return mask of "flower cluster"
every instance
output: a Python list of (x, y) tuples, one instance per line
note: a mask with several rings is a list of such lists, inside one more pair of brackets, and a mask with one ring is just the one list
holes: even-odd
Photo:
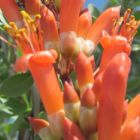
[[(0, 0), (0, 7), (9, 23), (4, 28), (14, 40), (16, 44), (16, 49), (22, 52), (22, 56), (16, 60), (14, 67), (17, 72), (23, 72), (30, 71), (39, 92), (40, 97), (48, 116), (48, 120), (29, 117), (29, 122), (36, 133), (44, 140), (57, 140), (61, 139), (68, 140), (140, 140), (140, 109), (136, 106), (140, 106), (140, 95), (138, 95), (130, 102), (125, 100), (127, 81), (131, 65), (131, 60), (129, 56), (131, 52), (131, 44), (140, 24), (131, 13), (130, 8), (125, 12), (123, 17), (120, 17), (120, 7), (115, 7), (105, 10), (94, 22), (88, 9), (84, 9), (84, 4), (85, 0), (59, 0), (51, 1), (46, 5), (39, 0), (23, 0), (23, 9), (20, 10), (15, 0)], [(93, 53), (99, 42), (103, 49), (101, 60), (99, 67), (96, 68)], [(76, 74), (76, 81), (73, 82), (70, 75), (72, 72)], [(58, 78), (59, 76), (63, 84), (61, 88)]]

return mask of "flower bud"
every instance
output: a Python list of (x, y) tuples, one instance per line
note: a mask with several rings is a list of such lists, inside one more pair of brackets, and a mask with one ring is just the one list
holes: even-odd
[(65, 116), (64, 121), (64, 140), (85, 140), (85, 139), (83, 135), (78, 127), (75, 123), (71, 121), (67, 118)]
[(75, 122), (78, 122), (79, 118), (80, 103), (78, 95), (74, 89), (69, 83), (65, 82), (64, 89), (64, 107), (66, 116), (71, 120)]
[(82, 97), (81, 98), (80, 116), (79, 122), (80, 126), (80, 127), (83, 131), (85, 134), (90, 135), (88, 134), (92, 134), (96, 131), (97, 125), (97, 106), (95, 94), (93, 92), (91, 88), (88, 89), (84, 92)]

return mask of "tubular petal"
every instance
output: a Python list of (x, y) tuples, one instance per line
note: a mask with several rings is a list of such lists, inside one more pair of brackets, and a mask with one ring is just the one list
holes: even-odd
[(139, 110), (140, 102), (140, 94), (138, 94), (135, 98), (134, 97), (128, 105), (128, 110), (127, 117), (125, 123), (126, 125), (128, 123), (137, 117), (140, 117), (140, 108)]
[(78, 84), (80, 88), (82, 88), (88, 84), (89, 84), (93, 83), (94, 79), (93, 78), (93, 71), (91, 63), (87, 56), (81, 52), (78, 54), (78, 56), (76, 60), (75, 68), (78, 81)]
[(40, 93), (40, 96), (45, 108), (47, 113), (50, 114), (52, 114), (62, 109), (63, 109), (63, 99), (62, 95), (58, 82), (54, 69), (53, 64), (55, 59), (54, 58), (52, 54), (48, 52), (46, 55), (45, 55), (40, 52), (35, 54), (30, 58), (29, 63), (29, 68), (35, 81), (35, 82)]
[(44, 40), (47, 41), (57, 41), (59, 37), (58, 36), (57, 24), (55, 18), (53, 14), (47, 7), (43, 6), (41, 8), (41, 27), (43, 31), (44, 35)]
[(116, 55), (111, 59), (103, 73), (102, 82), (99, 101), (98, 119), (97, 122), (98, 128), (98, 132), (99, 140), (119, 140), (121, 124), (122, 124), (123, 112), (124, 101), (126, 90), (127, 81), (128, 75), (130, 68), (131, 63), (129, 58), (126, 54), (122, 53)]
[(95, 44), (97, 45), (100, 40), (102, 35), (102, 31), (104, 30), (106, 31), (110, 31), (112, 28), (114, 23), (113, 20), (119, 18), (120, 12), (120, 7), (121, 6), (117, 7), (110, 8), (103, 12), (97, 19), (93, 24), (89, 30), (87, 35), (87, 39), (90, 40), (92, 40), (94, 43)]
[(90, 13), (87, 9), (87, 11), (81, 14), (79, 18), (79, 22), (78, 26), (77, 35), (80, 37), (84, 37), (85, 38), (90, 27), (92, 23), (92, 18)]
[(9, 22), (17, 22), (15, 23), (19, 26), (21, 26), (22, 17), (19, 11), (19, 9), (17, 5), (16, 4), (15, 0), (0, 0), (0, 9), (2, 9), (2, 11), (3, 11), (6, 18)]
[(140, 118), (138, 117), (136, 117), (136, 118), (132, 120), (126, 125), (125, 126), (122, 131), (121, 135), (120, 140), (139, 140), (140, 138)]
[(14, 68), (16, 72), (20, 72), (24, 73), (27, 72), (28, 68), (28, 64), (30, 57), (34, 54), (27, 54), (29, 55), (24, 55), (20, 57), (20, 58), (16, 60), (16, 62), (14, 66)]
[(39, 14), (40, 13), (40, 9), (41, 1), (39, 0), (24, 0), (25, 6), (26, 11), (31, 15)]
[(80, 9), (83, 3), (83, 0), (61, 0), (60, 18), (60, 33), (65, 32), (72, 31), (76, 32), (77, 30), (77, 29), (79, 18)]

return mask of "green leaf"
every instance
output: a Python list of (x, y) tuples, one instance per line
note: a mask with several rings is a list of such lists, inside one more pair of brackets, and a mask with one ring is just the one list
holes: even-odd
[(138, 9), (137, 11), (133, 11), (135, 12), (133, 13), (136, 19), (139, 20), (140, 18), (140, 11)]
[(100, 11), (92, 4), (89, 4), (88, 7), (89, 11), (93, 17), (93, 19), (95, 19), (100, 15)]
[(24, 74), (18, 74), (11, 77), (5, 80), (2, 85), (0, 89), (0, 93), (7, 96), (11, 97), (15, 97), (20, 96), (23, 94), (27, 93), (31, 87), (33, 83), (33, 81), (31, 75), (28, 73)]
[(19, 116), (18, 117), (12, 125), (10, 130), (10, 134), (14, 134), (15, 132), (19, 130), (23, 130), (29, 127), (29, 125), (25, 119), (25, 116), (24, 115), (26, 114), (22, 114)]
[(9, 98), (9, 99), (5, 104), (11, 108), (10, 110), (15, 114), (15, 115), (20, 114), (26, 111), (26, 106), (23, 102), (23, 101), (17, 98)]

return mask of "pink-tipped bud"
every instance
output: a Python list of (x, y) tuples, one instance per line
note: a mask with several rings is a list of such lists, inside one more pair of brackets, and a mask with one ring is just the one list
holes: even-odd
[(75, 103), (79, 101), (79, 99), (78, 95), (73, 87), (67, 82), (65, 82), (64, 87), (64, 103)]
[(92, 108), (96, 106), (96, 99), (95, 95), (92, 90), (91, 88), (88, 88), (83, 94), (81, 98), (81, 105), (88, 108)]
[(80, 103), (78, 95), (72, 86), (67, 82), (65, 82), (64, 89), (64, 107), (66, 116), (71, 120), (75, 122), (78, 122), (79, 118)]
[(93, 92), (91, 88), (90, 88), (86, 90), (83, 94), (81, 98), (80, 116), (79, 122), (80, 126), (84, 133), (89, 135), (90, 134), (94, 133), (96, 131), (97, 125), (97, 106), (95, 94)]
[(83, 135), (78, 127), (75, 123), (71, 121), (67, 118), (65, 116), (64, 123), (64, 140), (85, 140), (84, 136)]

